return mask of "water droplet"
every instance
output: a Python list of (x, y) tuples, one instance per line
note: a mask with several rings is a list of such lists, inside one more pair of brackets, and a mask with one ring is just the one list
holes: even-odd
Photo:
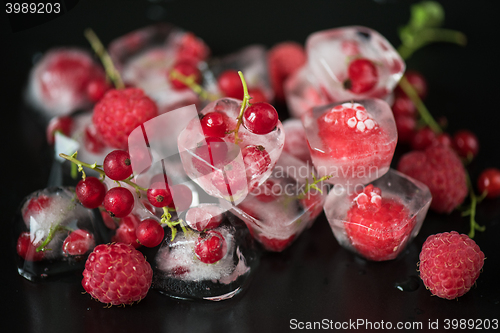
[(407, 292), (415, 291), (419, 288), (420, 284), (420, 279), (416, 276), (413, 275), (408, 277), (404, 280), (396, 282), (394, 286), (399, 290), (402, 291), (409, 291)]

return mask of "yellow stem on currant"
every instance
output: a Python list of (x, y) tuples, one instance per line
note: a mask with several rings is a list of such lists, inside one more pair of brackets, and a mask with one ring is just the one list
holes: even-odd
[(235, 129), (233, 131), (235, 135), (235, 144), (238, 144), (239, 142), (238, 132), (240, 127), (242, 123), (243, 115), (246, 108), (250, 105), (249, 101), (251, 98), (250, 94), (249, 96), (247, 85), (242, 72), (238, 70), (238, 73), (242, 82), (244, 93), (243, 100), (241, 106), (240, 113), (237, 119), (238, 119)]

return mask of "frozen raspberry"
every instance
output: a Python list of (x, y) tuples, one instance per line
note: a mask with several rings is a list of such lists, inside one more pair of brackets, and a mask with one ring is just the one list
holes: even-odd
[(112, 89), (106, 94), (95, 107), (92, 120), (96, 130), (103, 142), (111, 147), (126, 150), (128, 138), (129, 134), (138, 126), (158, 115), (158, 110), (156, 105), (141, 89), (133, 88), (129, 88), (121, 90)]
[(468, 292), (477, 279), (483, 266), (485, 256), (476, 243), (466, 235), (452, 231), (429, 236), (423, 245), (419, 258), (420, 259), (419, 266), (420, 276), (423, 281), (426, 288), (430, 290), (432, 294), (445, 299), (455, 299), (463, 295)]
[(35, 216), (41, 213), (48, 208), (53, 203), (52, 198), (42, 194), (36, 197), (30, 199), (25, 205), (22, 210), (23, 219), (26, 223), (30, 223), (30, 216)]
[(295, 42), (283, 42), (272, 47), (268, 54), (268, 65), (271, 84), (275, 94), (276, 99), (280, 100), (284, 100), (283, 84), (288, 77), (294, 73), (306, 63), (306, 56), (304, 48), (299, 44)]
[(449, 213), (456, 207), (462, 203), (467, 195), (467, 187), (465, 170), (459, 158), (451, 148), (439, 145), (434, 145), (423, 151), (412, 151), (402, 156), (399, 162), (397, 169), (403, 173), (422, 182), (429, 187), (432, 197), (431, 207), (434, 211), (444, 213)]
[(83, 255), (95, 246), (95, 241), (93, 235), (87, 231), (82, 229), (78, 229), (71, 232), (66, 238), (63, 243), (62, 250), (65, 255), (72, 255), (76, 256)]
[(131, 304), (139, 301), (146, 297), (152, 282), (152, 270), (150, 265), (145, 259), (143, 254), (133, 248), (132, 246), (120, 243), (98, 245), (89, 256), (86, 262), (83, 274), (82, 286), (92, 297), (103, 303), (114, 305)]
[(247, 178), (249, 181), (250, 188), (253, 189), (257, 184), (252, 179), (263, 174), (268, 171), (271, 164), (271, 159), (268, 153), (263, 146), (249, 145), (242, 150), (243, 161), (245, 165)]
[(405, 206), (394, 199), (390, 198), (383, 198), (380, 189), (370, 184), (365, 187), (364, 191), (355, 196), (354, 203), (347, 213), (346, 222), (344, 223), (347, 236), (358, 253), (370, 260), (378, 261), (394, 259), (397, 255), (408, 239), (416, 223), (415, 218), (410, 218), (408, 209)]
[(362, 94), (367, 92), (373, 89), (376, 85), (379, 79), (377, 69), (375, 65), (372, 61), (362, 58), (353, 60), (349, 65), (348, 70), (348, 79), (344, 83), (344, 88), (351, 91), (356, 94)]

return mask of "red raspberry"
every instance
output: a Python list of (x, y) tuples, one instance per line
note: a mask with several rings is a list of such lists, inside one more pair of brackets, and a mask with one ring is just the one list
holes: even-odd
[(371, 185), (366, 186), (363, 192), (357, 195), (354, 199), (354, 203), (347, 213), (346, 221), (344, 224), (347, 235), (352, 244), (359, 254), (371, 260), (378, 261), (394, 259), (406, 243), (414, 227), (416, 222), (415, 218), (410, 218), (408, 209), (402, 204), (391, 198), (382, 198), (382, 194), (380, 189)]
[(412, 151), (402, 156), (397, 167), (398, 171), (403, 173), (422, 182), (429, 187), (432, 197), (431, 208), (437, 212), (444, 213), (448, 213), (463, 202), (468, 192), (467, 187), (465, 170), (459, 158), (451, 148), (440, 145), (434, 145), (423, 151)]
[(283, 84), (288, 77), (294, 73), (306, 63), (306, 56), (304, 48), (299, 44), (295, 42), (283, 42), (274, 46), (268, 53), (268, 65), (271, 84), (277, 100), (284, 100)]
[(92, 297), (103, 303), (114, 305), (131, 304), (139, 301), (144, 298), (147, 294), (152, 282), (152, 270), (150, 265), (145, 259), (142, 253), (134, 249), (132, 246), (121, 243), (114, 243), (112, 244), (102, 244), (95, 247), (93, 252), (89, 256), (86, 262), (83, 274), (82, 286)]
[(110, 147), (127, 150), (128, 136), (133, 130), (148, 120), (158, 116), (158, 110), (156, 105), (141, 89), (135, 88), (129, 88), (121, 90), (112, 89), (107, 93), (94, 108), (92, 121), (101, 139)]
[(465, 234), (460, 234), (456, 231), (452, 231), (429, 236), (423, 245), (419, 258), (420, 259), (419, 266), (420, 276), (423, 281), (426, 288), (430, 290), (432, 294), (445, 299), (455, 299), (463, 295), (468, 292), (477, 279), (483, 266), (485, 256), (476, 243)]

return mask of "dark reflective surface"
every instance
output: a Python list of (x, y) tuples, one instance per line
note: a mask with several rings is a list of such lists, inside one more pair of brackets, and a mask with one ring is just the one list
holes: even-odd
[[(419, 250), (429, 234), (453, 230), (468, 233), (468, 221), (457, 212), (447, 215), (429, 214), (418, 236), (397, 260), (378, 263), (368, 262), (341, 248), (333, 237), (324, 215), (287, 250), (279, 254), (265, 254), (247, 291), (230, 300), (219, 303), (179, 301), (151, 290), (147, 298), (132, 307), (106, 309), (87, 295), (82, 295), (81, 275), (75, 274), (55, 282), (31, 283), (18, 275), (14, 258), (14, 242), (8, 229), (23, 196), (48, 185), (52, 153), (45, 143), (44, 122), (22, 106), (22, 92), (33, 58), (52, 47), (64, 45), (87, 46), (82, 31), (90, 25), (106, 44), (119, 35), (154, 22), (150, 17), (163, 19), (199, 34), (212, 48), (214, 54), (221, 55), (255, 42), (270, 46), (285, 39), (303, 42), (311, 32), (344, 25), (362, 24), (375, 29), (397, 46), (397, 28), (407, 21), (410, 1), (293, 1), (285, 2), (257, 1), (241, 3), (230, 1), (81, 1), (65, 15), (33, 29), (12, 33), (3, 12), (0, 20), (2, 49), (1, 74), (2, 129), (1, 160), (2, 181), (1, 208), (4, 230), (1, 234), (2, 258), (1, 293), (5, 309), (1, 313), (3, 325), (13, 332), (123, 332), (143, 330), (149, 332), (281, 332), (290, 330), (290, 320), (305, 321), (332, 320), (338, 322), (361, 319), (373, 322), (421, 322), (424, 328), (437, 319), (442, 330), (445, 319), (500, 319), (500, 305), (498, 240), (500, 233), (500, 199), (481, 202), (476, 220), (487, 227), (486, 232), (477, 234), (475, 239), (487, 257), (476, 287), (457, 301), (448, 301), (431, 296), (419, 279), (415, 280)], [(464, 3), (441, 1), (446, 11), (446, 27), (463, 31), (469, 38), (469, 46), (434, 45), (419, 51), (407, 62), (408, 67), (421, 71), (429, 80), (429, 93), (426, 104), (434, 115), (447, 117), (451, 134), (460, 128), (469, 128), (477, 134), (481, 143), (480, 156), (468, 167), (473, 180), (486, 167), (500, 167), (498, 123), (494, 118), (498, 112), (497, 102), (500, 50), (494, 45), (498, 25), (493, 1), (481, 0)], [(414, 292), (401, 291), (395, 286), (409, 280), (419, 285)], [(285, 106), (278, 105), (283, 120), (286, 116)], [(398, 146), (396, 159), (405, 150)]]

